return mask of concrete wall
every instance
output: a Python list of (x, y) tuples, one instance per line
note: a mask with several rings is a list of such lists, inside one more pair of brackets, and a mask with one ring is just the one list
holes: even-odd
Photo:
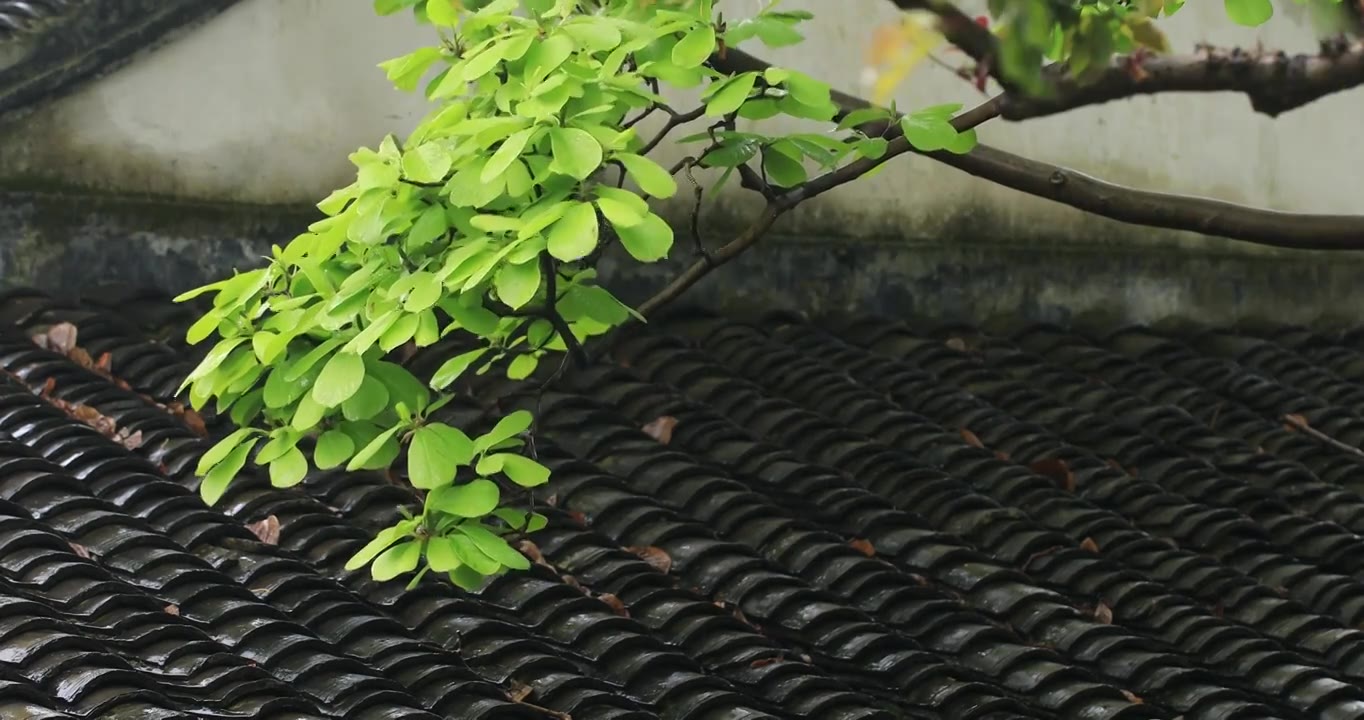
[[(375, 145), (385, 132), (405, 132), (429, 108), (421, 98), (392, 89), (375, 65), (431, 39), (406, 16), (378, 19), (360, 0), (242, 0), (216, 19), (100, 80), (25, 116), (0, 123), (0, 185), (32, 189), (87, 189), (219, 202), (279, 204), (311, 203), (352, 178), (346, 154), (360, 145)], [(983, 142), (1113, 180), (1154, 189), (1200, 194), (1287, 210), (1347, 213), (1357, 208), (1357, 158), (1328, 138), (1347, 138), (1364, 112), (1364, 92), (1339, 94), (1274, 120), (1255, 115), (1240, 96), (1168, 96), (1136, 99), (1019, 124), (994, 121), (980, 130)], [(1109, 222), (988, 184), (920, 157), (903, 157), (874, 179), (842, 188), (802, 208), (780, 227), (790, 236), (862, 238), (971, 247), (1085, 246), (1098, 253), (1135, 239), (1148, 245), (1176, 244), (1240, 256), (1260, 250)], [(768, 60), (804, 70), (846, 91), (859, 92), (864, 50), (874, 28), (895, 18), (893, 5), (864, 0), (786, 0), (787, 7), (812, 9), (823, 20), (807, 25), (805, 44), (776, 51), (757, 48)], [(1308, 20), (1289, 3), (1282, 3), (1279, 17), (1259, 31), (1237, 28), (1222, 18), (1221, 2), (1192, 2), (1166, 26), (1176, 47), (1189, 50), (1196, 42), (1312, 51), (1316, 45)], [(902, 107), (981, 99), (972, 88), (940, 68), (925, 64), (900, 90)], [(719, 233), (741, 221), (753, 203), (736, 184), (706, 213), (710, 230)], [(726, 0), (731, 16), (756, 9), (759, 0)], [(1168, 295), (1133, 317), (1161, 314), (1172, 301)], [(1357, 266), (1338, 257), (1334, 271), (1351, 278)], [(687, 149), (665, 145), (662, 160), (683, 157)], [(1049, 260), (1030, 252), (1041, 280)], [(897, 262), (923, 262), (907, 255)]]

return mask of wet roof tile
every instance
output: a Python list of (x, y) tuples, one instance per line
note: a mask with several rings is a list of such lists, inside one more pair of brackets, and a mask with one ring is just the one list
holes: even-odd
[[(539, 456), (554, 469), (548, 527), (533, 537), (537, 564), (469, 594), (438, 581), (378, 584), (342, 565), (412, 497), (380, 475), (323, 471), (288, 490), (246, 473), (214, 509), (199, 503), (191, 470), (209, 441), (171, 402), (195, 356), (169, 338), (193, 316), (153, 296), (80, 303), (11, 292), (0, 310), (0, 554), (0, 713), (36, 717), (607, 718), (889, 720), (893, 718), (1357, 718), (1364, 714), (1364, 473), (1364, 415), (1364, 333), (1321, 334), (1298, 328), (1174, 335), (1133, 328), (1097, 337), (1045, 326), (990, 337), (969, 327), (921, 328), (874, 318), (825, 326), (782, 314), (751, 325), (701, 312), (658, 321), (621, 344), (613, 363), (570, 373), (550, 392), (492, 380), (475, 389), (503, 406), (539, 409)], [(62, 321), (77, 324), (81, 347), (97, 360), (108, 352), (109, 377), (34, 345), (27, 336)], [(57, 403), (90, 405), (142, 441), (122, 444), (71, 418)], [(482, 406), (472, 400), (447, 407), (452, 422), (486, 423)], [(272, 515), (280, 522), (279, 544), (264, 544), (246, 525)], [(413, 368), (429, 367), (452, 350), (447, 344), (418, 353)], [(643, 429), (660, 417), (673, 418), (665, 444)]]

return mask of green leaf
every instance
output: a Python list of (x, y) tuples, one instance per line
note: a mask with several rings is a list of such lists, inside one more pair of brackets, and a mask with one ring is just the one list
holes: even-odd
[(621, 32), (603, 19), (597, 17), (587, 16), (562, 25), (563, 31), (579, 43), (596, 51), (606, 51), (616, 48), (622, 41)]
[(484, 478), (477, 478), (467, 483), (443, 486), (434, 490), (427, 496), (426, 507), (460, 517), (469, 518), (477, 518), (486, 515), (495, 509), (500, 498), (500, 492), (497, 484)]
[(630, 315), (630, 309), (622, 303), (604, 288), (597, 286), (578, 286), (574, 295), (574, 300), (580, 303), (584, 312), (592, 319), (612, 326), (622, 323), (627, 320)]
[(513, 309), (519, 309), (533, 299), (541, 284), (541, 277), (537, 261), (533, 260), (518, 264), (507, 264), (500, 268), (495, 276), (494, 285), (500, 300)]
[(452, 482), (458, 467), (469, 464), (473, 456), (473, 442), (462, 431), (442, 423), (433, 423), (418, 428), (414, 433), (408, 453), (408, 475), (413, 486), (420, 489), (431, 490)]
[(313, 388), (312, 396), (321, 406), (334, 409), (358, 391), (365, 377), (365, 368), (363, 360), (359, 355), (346, 352), (338, 352), (327, 362)]
[(1268, 21), (1273, 16), (1273, 6), (1270, 0), (1224, 0), (1226, 15), (1235, 23), (1246, 26), (1258, 26)]
[(720, 86), (709, 99), (706, 106), (706, 115), (721, 117), (737, 111), (745, 102), (753, 90), (758, 73), (746, 72), (723, 81)]
[(901, 126), (907, 140), (916, 148), (923, 151), (933, 151), (946, 149), (950, 147), (965, 147), (968, 151), (974, 144), (974, 133), (967, 139), (959, 139), (959, 134), (950, 122), (950, 118), (937, 108), (927, 108), (905, 116), (901, 121)]
[(325, 432), (317, 439), (314, 451), (314, 462), (319, 469), (326, 470), (338, 467), (352, 456), (355, 450), (354, 442), (350, 436), (339, 430), (330, 430)]
[(392, 451), (387, 449), (395, 446), (394, 437), (403, 427), (399, 426), (387, 430), (375, 437), (354, 456), (347, 465), (346, 469), (351, 472), (367, 467), (376, 460)]
[(425, 7), (426, 16), (433, 24), (444, 27), (453, 28), (457, 26), (459, 21), (459, 0), (426, 0)]
[(385, 582), (405, 573), (415, 571), (421, 558), (422, 543), (417, 541), (408, 541), (390, 548), (382, 553), (374, 562), (371, 569), (372, 576), (376, 581)]
[(448, 228), (445, 210), (439, 206), (432, 206), (423, 211), (407, 234), (408, 248), (412, 250), (418, 250), (444, 235)]
[(446, 388), (461, 376), (471, 365), (479, 360), (488, 350), (485, 347), (463, 353), (448, 360), (440, 366), (434, 374), (430, 383), (433, 388), (439, 390)]
[(449, 573), (449, 577), (452, 583), (464, 590), (468, 592), (477, 592), (483, 585), (486, 577), (467, 566), (462, 566)]
[(408, 520), (380, 531), (373, 539), (358, 551), (344, 566), (347, 571), (354, 571), (368, 564), (384, 550), (408, 535), (417, 525), (416, 521)]
[(380, 338), (379, 345), (384, 352), (390, 352), (412, 339), (417, 330), (419, 323), (419, 315), (407, 314), (398, 319)]
[(360, 355), (369, 350), (392, 326), (402, 314), (400, 310), (395, 309), (386, 313), (372, 322), (346, 344), (341, 350), (341, 354), (349, 354)]
[(366, 375), (359, 388), (354, 394), (342, 403), (343, 414), (346, 419), (354, 421), (366, 420), (376, 417), (388, 407), (390, 398), (389, 392), (384, 384), (374, 377)]
[(443, 289), (440, 279), (433, 273), (425, 271), (419, 271), (413, 275), (412, 286), (402, 307), (409, 313), (419, 313), (434, 306), (441, 297)]
[(495, 331), (499, 319), (497, 315), (483, 306), (481, 302), (473, 303), (463, 303), (456, 301), (442, 302), (440, 306), (455, 322), (459, 327), (477, 335), (488, 335)]
[(262, 465), (269, 464), (283, 455), (290, 449), (294, 448), (301, 437), (300, 433), (285, 429), (276, 429), (271, 432), (271, 439), (260, 449), (255, 458), (256, 463)]
[(479, 524), (469, 523), (463, 523), (457, 528), (470, 538), (480, 551), (503, 566), (518, 570), (525, 570), (530, 568), (529, 560), (523, 555), (510, 547), (506, 541)]
[(964, 154), (968, 153), (975, 148), (978, 143), (976, 130), (974, 128), (958, 134), (944, 147), (947, 151), (957, 154)]
[(476, 439), (475, 444), (475, 451), (481, 453), (487, 450), (515, 437), (528, 430), (533, 420), (532, 414), (525, 410), (517, 410), (505, 416), (486, 434)]
[(617, 227), (617, 231), (623, 246), (630, 255), (640, 262), (653, 262), (667, 257), (673, 243), (674, 237), (672, 228), (656, 214), (650, 213), (639, 223), (630, 227)]
[(447, 537), (435, 537), (428, 542), (427, 551), (427, 563), (434, 572), (450, 572), (463, 566), (463, 561), (459, 556), (453, 542)]
[(571, 262), (589, 255), (597, 246), (599, 229), (596, 211), (590, 203), (578, 202), (570, 206), (553, 226), (548, 236), (547, 249), (553, 257), (565, 262)]
[(539, 362), (537, 355), (525, 354), (514, 358), (508, 367), (507, 374), (508, 378), (514, 380), (521, 380), (530, 376), (535, 370)]
[(203, 477), (200, 486), (200, 494), (205, 503), (210, 506), (216, 503), (224, 494), (228, 485), (244, 467), (250, 452), (258, 441), (253, 439), (245, 443), (238, 445), (233, 449)]
[(791, 155), (798, 155), (798, 150), (791, 148), (788, 153), (780, 150), (781, 142), (771, 147), (763, 156), (762, 163), (769, 179), (775, 186), (788, 188), (796, 186), (808, 179), (808, 174), (802, 163)]
[(281, 456), (269, 464), (269, 472), (272, 485), (276, 487), (292, 487), (302, 481), (306, 475), (308, 467), (306, 458), (298, 448), (291, 448)]
[(675, 181), (664, 168), (652, 160), (641, 155), (629, 153), (617, 153), (612, 159), (621, 162), (630, 176), (646, 194), (662, 199), (670, 198), (677, 192), (677, 185)]
[(610, 223), (617, 228), (634, 226), (643, 220), (642, 214), (633, 206), (608, 197), (599, 197), (596, 202), (597, 207)]
[(385, 71), (389, 80), (400, 90), (411, 92), (416, 89), (423, 75), (442, 57), (439, 48), (433, 47), (423, 47), (410, 54), (381, 63), (379, 67)]
[(241, 428), (233, 432), (218, 442), (201, 456), (196, 468), (195, 474), (201, 476), (205, 475), (211, 469), (221, 463), (244, 442), (251, 436), (261, 431), (253, 428)]
[(502, 472), (512, 481), (524, 487), (534, 487), (545, 484), (548, 480), (550, 475), (549, 469), (535, 461), (523, 456), (508, 454), (503, 461)]
[(716, 36), (714, 28), (709, 23), (695, 27), (673, 47), (671, 55), (672, 63), (681, 68), (694, 68), (703, 64), (716, 49)]
[(501, 519), (512, 529), (530, 533), (535, 532), (547, 526), (547, 519), (539, 513), (527, 513), (507, 508), (499, 508), (492, 514)]
[(501, 145), (481, 171), (480, 180), (486, 184), (502, 177), (512, 163), (518, 160), (531, 137), (536, 132), (536, 128), (528, 128), (515, 133), (503, 141)]
[(300, 432), (310, 431), (318, 425), (326, 414), (328, 408), (316, 401), (312, 395), (306, 395), (299, 400), (290, 423), (291, 427)]
[(453, 68), (449, 76), (450, 83), (443, 82), (434, 95), (435, 99), (451, 94), (458, 94), (466, 84), (476, 82), (485, 76), (504, 60), (505, 43), (495, 43), (477, 54), (467, 58), (463, 65)]
[(435, 183), (444, 180), (452, 165), (452, 156), (442, 145), (432, 142), (428, 142), (409, 149), (404, 154), (402, 159), (403, 173), (408, 180), (425, 183)]
[(884, 109), (875, 107), (869, 107), (855, 110), (847, 114), (839, 123), (837, 127), (841, 130), (860, 126), (869, 123), (879, 121), (884, 121), (889, 119), (890, 113)]
[(294, 382), (303, 376), (319, 362), (344, 342), (345, 338), (333, 337), (314, 348), (285, 369), (283, 380), (290, 382)]
[(568, 175), (580, 181), (585, 179), (600, 167), (602, 160), (602, 148), (596, 139), (586, 131), (575, 128), (555, 128), (550, 131), (551, 146), (553, 157), (553, 169)]
[(454, 548), (457, 555), (469, 568), (481, 575), (490, 575), (501, 570), (502, 565), (482, 551), (473, 541), (470, 537), (457, 531), (456, 533), (447, 536)]
[(573, 40), (565, 34), (555, 34), (539, 42), (532, 44), (525, 57), (525, 80), (528, 87), (539, 85), (546, 77), (572, 55), (574, 48)]

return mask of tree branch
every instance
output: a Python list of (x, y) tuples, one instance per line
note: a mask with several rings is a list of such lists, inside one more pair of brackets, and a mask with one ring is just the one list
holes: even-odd
[[(1146, 191), (1110, 183), (1064, 167), (1032, 160), (980, 143), (973, 151), (965, 155), (942, 152), (920, 153), (986, 180), (1108, 218), (1132, 224), (1195, 232), (1276, 247), (1317, 250), (1364, 250), (1364, 216), (1300, 214), (1260, 209), (1212, 199)], [(1002, 113), (1009, 96), (1000, 95), (954, 119), (954, 126), (959, 122), (972, 127)], [(832, 98), (842, 114), (871, 106), (867, 100), (833, 90)], [(764, 69), (766, 62), (731, 48), (727, 58), (745, 71)], [(888, 128), (882, 123), (859, 128), (870, 134), (883, 129), (887, 138), (903, 138), (899, 125)], [(898, 146), (892, 142), (887, 159)], [(854, 162), (842, 170), (859, 165)]]
[(546, 251), (540, 254), (540, 269), (546, 285), (545, 317), (564, 341), (567, 353), (579, 367), (587, 367), (592, 361), (557, 308), (557, 269), (555, 259)]
[(944, 37), (985, 68), (1006, 91), (1000, 115), (1013, 121), (1056, 114), (1077, 108), (1142, 95), (1170, 92), (1238, 92), (1247, 96), (1254, 110), (1272, 117), (1308, 104), (1323, 97), (1364, 84), (1364, 41), (1349, 42), (1340, 38), (1322, 41), (1320, 53), (1289, 56), (1283, 52), (1228, 50), (1202, 46), (1192, 55), (1163, 56), (1144, 53), (1116, 56), (1098, 77), (1081, 82), (1061, 63), (1044, 68), (1049, 93), (1029, 96), (1007, 81), (994, 62), (999, 53), (995, 35), (945, 0), (890, 0), (902, 10), (931, 12), (938, 16)]
[(1262, 209), (1208, 198), (1147, 191), (1110, 183), (1070, 169), (1032, 160), (984, 145), (978, 145), (971, 153), (960, 155), (942, 152), (924, 153), (931, 158), (991, 182), (1108, 218), (1138, 225), (1188, 231), (1275, 247), (1305, 250), (1364, 250), (1364, 216), (1301, 214)]
[(1308, 104), (1323, 97), (1364, 84), (1364, 40), (1351, 43), (1324, 43), (1321, 54), (1290, 56), (1281, 52), (1252, 52), (1201, 47), (1194, 55), (1164, 56), (1118, 56), (1098, 78), (1081, 83), (1062, 66), (1051, 66), (1047, 70), (1054, 91), (1050, 97), (1027, 97), (1011, 92), (1003, 99), (1001, 115), (1010, 121), (1051, 115), (1086, 106), (1143, 95), (1171, 92), (1238, 92), (1247, 96), (1254, 110), (1272, 117)]

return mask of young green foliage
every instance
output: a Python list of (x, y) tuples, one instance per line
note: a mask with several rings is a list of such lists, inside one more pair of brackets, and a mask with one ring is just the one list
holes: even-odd
[[(268, 258), (268, 264), (188, 293), (181, 300), (211, 293), (212, 309), (188, 331), (189, 342), (217, 341), (184, 384), (195, 406), (215, 405), (241, 427), (207, 452), (198, 468), (204, 501), (214, 503), (249, 462), (268, 469), (272, 483), (283, 488), (300, 483), (311, 468), (396, 471), (423, 499), (422, 512), (384, 531), (350, 561), (380, 579), (433, 570), (468, 588), (501, 571), (528, 567), (507, 538), (543, 527), (544, 517), (508, 507), (509, 491), (547, 483), (550, 472), (525, 452), (533, 417), (513, 412), (480, 438), (436, 419), (453, 385), (468, 373), (502, 372), (512, 379), (528, 378), (543, 361), (627, 321), (634, 312), (595, 282), (594, 262), (611, 242), (642, 263), (667, 257), (675, 234), (647, 200), (674, 196), (679, 185), (670, 172), (651, 159), (630, 117), (666, 108), (657, 86), (704, 87), (705, 116), (713, 123), (699, 165), (732, 169), (751, 161), (779, 188), (807, 180), (809, 163), (828, 168), (848, 158), (884, 153), (885, 142), (845, 130), (774, 137), (731, 130), (736, 119), (785, 115), (828, 122), (836, 112), (828, 86), (790, 69), (725, 77), (707, 63), (713, 55), (753, 37), (774, 47), (798, 42), (805, 13), (769, 11), (729, 26), (717, 21), (711, 0), (642, 3), (637, 0), (376, 0), (381, 15), (407, 10), (435, 29), (441, 43), (380, 64), (396, 88), (423, 91), (436, 106), (403, 141), (391, 136), (351, 154), (356, 179), (317, 204), (325, 217)], [(425, 383), (404, 367), (402, 350), (430, 346), (453, 332), (478, 340), (475, 348), (448, 358)], [(943, 126), (944, 110), (934, 108), (914, 121), (913, 141), (962, 151), (969, 143)]]
[[(668, 257), (675, 233), (647, 201), (675, 196), (678, 180), (647, 155), (663, 137), (640, 137), (638, 119), (657, 111), (706, 123), (705, 129), (679, 141), (702, 144), (688, 165), (723, 169), (717, 188), (739, 169), (752, 170), (773, 194), (803, 185), (813, 172), (885, 155), (888, 139), (865, 135), (857, 128), (895, 120), (909, 143), (921, 151), (970, 152), (976, 131), (957, 132), (950, 121), (961, 105), (940, 105), (900, 114), (892, 108), (857, 110), (831, 125), (838, 112), (828, 85), (798, 71), (775, 67), (727, 76), (711, 65), (729, 49), (755, 39), (772, 48), (798, 43), (807, 12), (778, 10), (775, 0), (754, 17), (725, 23), (710, 0), (374, 0), (378, 14), (409, 11), (441, 41), (380, 65), (397, 89), (423, 92), (435, 107), (403, 141), (391, 136), (351, 154), (356, 179), (317, 204), (325, 217), (282, 248), (274, 247), (266, 265), (184, 294), (182, 300), (211, 294), (212, 306), (186, 333), (189, 343), (217, 340), (183, 386), (195, 407), (214, 404), (240, 427), (206, 452), (197, 468), (205, 502), (215, 503), (249, 463), (268, 469), (272, 483), (285, 488), (302, 482), (310, 469), (387, 470), (405, 480), (422, 499), (421, 511), (380, 533), (347, 564), (383, 580), (435, 571), (468, 589), (505, 570), (529, 567), (508, 539), (544, 527), (545, 517), (509, 506), (509, 495), (545, 484), (551, 473), (534, 458), (531, 414), (515, 411), (478, 438), (439, 419), (454, 384), (472, 372), (526, 379), (551, 355), (567, 352), (627, 321), (634, 312), (596, 282), (595, 260), (613, 244), (641, 263)], [(1166, 41), (1151, 23), (1185, 4), (1175, 0), (990, 0), (1005, 75), (1023, 88), (1041, 88), (1045, 61), (1062, 61), (1080, 79), (1109, 64), (1113, 54), (1141, 47), (1163, 52)], [(447, 358), (428, 380), (413, 376), (401, 359), (454, 333), (474, 341), (472, 348)], [(773, 136), (737, 125), (781, 116), (827, 124), (825, 130)], [(1257, 25), (1273, 13), (1269, 0), (1225, 0), (1226, 12), (1235, 22)], [(693, 114), (674, 111), (658, 93), (661, 86), (700, 89), (701, 106)]]

